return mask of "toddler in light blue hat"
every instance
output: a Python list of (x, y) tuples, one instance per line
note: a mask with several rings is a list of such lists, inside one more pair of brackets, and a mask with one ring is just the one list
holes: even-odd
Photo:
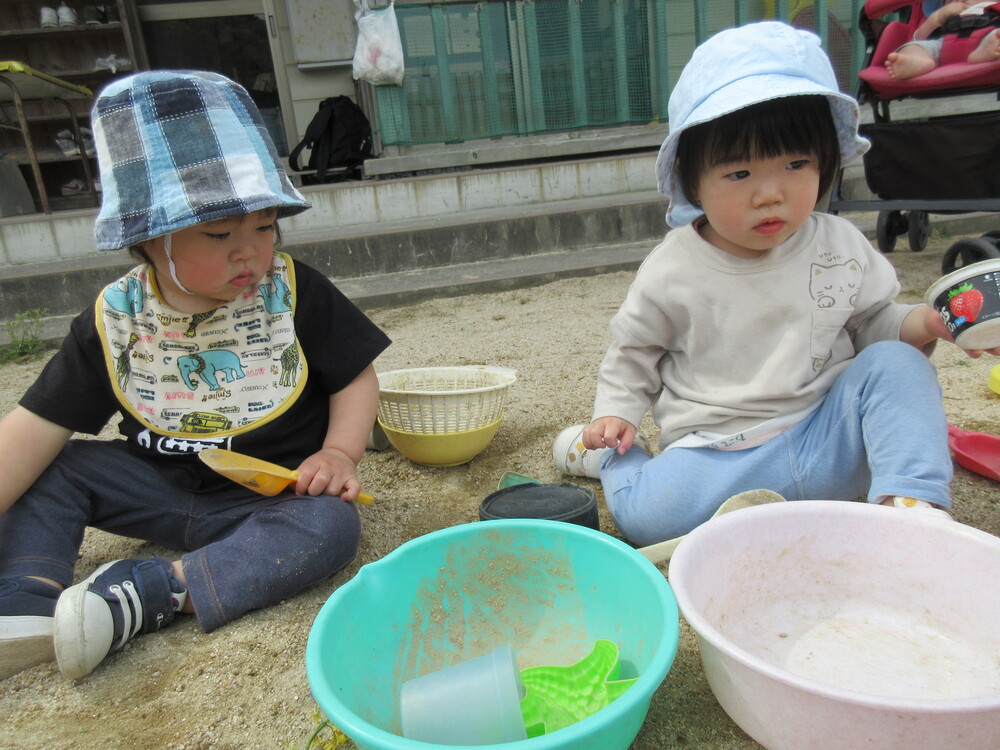
[[(373, 362), (390, 340), (323, 275), (275, 248), (278, 220), (310, 207), (289, 181), (254, 102), (241, 86), (219, 74), (196, 71), (148, 71), (114, 81), (96, 99), (92, 120), (104, 194), (95, 229), (99, 249), (129, 248), (143, 261), (126, 275), (109, 283), (74, 321), (61, 348), (10, 414), (0, 422), (0, 470), (7, 480), (0, 489), (0, 679), (55, 657), (64, 676), (82, 678), (134, 637), (164, 628), (180, 613), (192, 613), (207, 633), (254, 609), (272, 605), (343, 569), (357, 552), (360, 534), (357, 470), (375, 419), (379, 389)], [(276, 497), (266, 497), (215, 473), (198, 459), (201, 450), (233, 449), (299, 471), (295, 485)], [(78, 552), (87, 525), (181, 550), (176, 556), (109, 561), (73, 585)], [(117, 414), (122, 441), (70, 439), (74, 432), (97, 433)]]
[[(746, 490), (769, 489), (789, 500), (866, 498), (870, 501), (941, 514), (949, 507), (952, 470), (941, 391), (927, 355), (938, 338), (951, 340), (938, 315), (926, 306), (895, 303), (900, 288), (893, 267), (850, 222), (814, 209), (843, 166), (859, 158), (869, 145), (858, 133), (858, 105), (838, 90), (833, 69), (815, 34), (776, 22), (764, 22), (722, 31), (697, 48), (669, 98), (670, 129), (656, 162), (657, 185), (669, 200), (668, 223), (674, 228), (645, 260), (610, 326), (612, 342), (599, 368), (592, 422), (567, 428), (555, 439), (552, 458), (561, 472), (600, 478), (610, 513), (622, 532), (637, 545), (648, 545), (681, 536), (710, 518), (726, 499)], [(655, 456), (637, 430), (648, 411), (659, 432), (659, 452)]]
[(670, 131), (660, 150), (655, 169), (659, 190), (670, 199), (669, 225), (676, 227), (688, 223), (701, 214), (687, 197), (676, 173), (678, 146), (681, 134), (693, 126), (711, 121), (753, 105), (790, 97), (817, 95), (828, 102), (834, 124), (841, 167), (854, 162), (868, 150), (869, 142), (858, 135), (859, 107), (854, 99), (838, 91), (835, 73), (815, 34), (775, 22), (764, 22), (721, 32), (696, 49), (671, 94), (668, 106)]

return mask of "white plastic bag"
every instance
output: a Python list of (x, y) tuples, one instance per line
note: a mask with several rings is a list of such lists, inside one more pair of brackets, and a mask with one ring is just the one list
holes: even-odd
[(368, 0), (354, 0), (357, 9), (355, 15), (358, 27), (358, 37), (353, 64), (353, 77), (377, 85), (401, 85), (404, 73), (404, 64), (402, 46), (393, 5), (392, 3), (383, 8), (371, 8)]

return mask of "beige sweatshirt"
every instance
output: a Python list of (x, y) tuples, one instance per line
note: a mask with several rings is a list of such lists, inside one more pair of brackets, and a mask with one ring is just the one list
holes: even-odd
[(792, 425), (815, 407), (858, 351), (875, 341), (898, 338), (903, 320), (913, 306), (893, 302), (900, 289), (893, 267), (852, 224), (836, 216), (815, 212), (794, 236), (759, 259), (743, 259), (722, 251), (700, 238), (693, 224), (671, 231), (644, 261), (621, 307), (610, 323), (613, 342), (600, 367), (593, 419), (615, 415), (637, 426), (648, 409), (661, 430), (660, 448), (696, 431), (734, 438), (727, 447), (740, 447), (741, 434), (752, 428), (772, 434)]

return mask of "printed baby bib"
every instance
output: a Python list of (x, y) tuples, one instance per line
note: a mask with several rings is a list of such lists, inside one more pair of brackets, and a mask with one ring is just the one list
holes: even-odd
[(188, 314), (175, 311), (161, 301), (148, 265), (139, 266), (106, 288), (96, 302), (97, 324), (114, 390), (124, 408), (152, 431), (162, 434), (197, 435), (211, 433), (220, 437), (237, 434), (277, 417), (293, 403), (305, 385), (306, 365), (294, 330), (295, 288), (294, 270), (289, 256), (276, 252), (270, 269), (260, 282), (234, 301), (204, 313)]

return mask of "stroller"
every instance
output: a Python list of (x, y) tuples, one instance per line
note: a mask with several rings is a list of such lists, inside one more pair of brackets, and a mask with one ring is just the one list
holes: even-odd
[[(834, 213), (845, 210), (877, 210), (876, 240), (881, 252), (893, 252), (897, 237), (906, 234), (912, 251), (925, 250), (930, 234), (929, 213), (957, 213), (1000, 210), (1000, 110), (962, 114), (947, 114), (948, 107), (929, 101), (926, 110), (938, 112), (921, 118), (893, 121), (889, 110), (901, 99), (945, 100), (972, 93), (1000, 93), (1000, 63), (951, 63), (913, 78), (898, 81), (890, 76), (884, 65), (887, 55), (909, 40), (924, 19), (922, 2), (894, 0), (867, 0), (860, 14), (859, 27), (866, 40), (866, 66), (859, 74), (858, 102), (872, 107), (873, 123), (860, 126), (862, 134), (871, 140), (873, 146), (863, 159), (866, 184), (879, 200), (847, 200), (840, 198), (840, 184), (836, 184), (829, 208)], [(970, 263), (1000, 257), (1000, 231), (991, 231), (979, 238), (962, 239), (950, 246), (941, 262), (944, 275)], [(899, 11), (900, 20), (883, 21), (883, 17)]]

